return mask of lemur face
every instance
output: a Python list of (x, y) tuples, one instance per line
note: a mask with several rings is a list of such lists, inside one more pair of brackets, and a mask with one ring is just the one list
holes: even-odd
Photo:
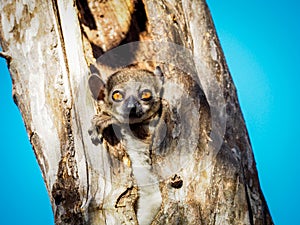
[(105, 102), (110, 109), (112, 116), (116, 118), (121, 123), (139, 123), (144, 121), (155, 115), (160, 108), (161, 103), (163, 78), (160, 69), (157, 69), (154, 73), (144, 70), (129, 69), (120, 71), (110, 76), (105, 86), (106, 90), (102, 100)]
[[(142, 74), (137, 79), (131, 78), (127, 81), (119, 84), (112, 88), (108, 95), (112, 110), (120, 122), (137, 122), (145, 120), (152, 116), (159, 109), (161, 100), (160, 91), (157, 87), (159, 85), (156, 81), (156, 79), (154, 76), (152, 81), (148, 76), (143, 78), (144, 74)], [(148, 82), (143, 82), (139, 79), (146, 81)]]

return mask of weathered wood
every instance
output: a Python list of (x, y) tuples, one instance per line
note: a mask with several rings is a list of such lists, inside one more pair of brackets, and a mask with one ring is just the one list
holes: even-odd
[[(161, 1), (153, 0), (124, 1), (116, 0), (108, 1), (86, 0), (68, 1), (17, 1), (0, 1), (0, 28), (1, 46), (4, 51), (0, 56), (6, 57), (13, 82), (14, 98), (22, 114), (30, 140), (42, 171), (52, 205), (56, 224), (137, 224), (135, 205), (138, 197), (138, 188), (132, 175), (130, 160), (126, 154), (126, 149), (119, 145), (113, 146), (108, 143), (96, 146), (92, 143), (88, 133), (90, 122), (97, 108), (87, 87), (89, 64), (97, 62), (103, 76), (135, 62), (139, 67), (151, 67), (157, 62), (161, 64), (168, 80), (172, 83), (176, 82), (183, 87), (191, 87), (195, 82), (201, 84), (209, 104), (211, 124), (207, 126), (202, 124), (193, 133), (203, 134), (200, 139), (207, 139), (206, 143), (198, 143), (197, 150), (188, 156), (188, 164), (173, 176), (166, 176), (159, 182), (163, 204), (152, 224), (273, 224), (267, 206), (260, 188), (254, 159), (247, 131), (239, 105), (235, 88), (226, 64), (207, 5), (204, 0)], [(177, 77), (179, 69), (190, 75), (191, 79), (181, 80)], [(178, 164), (171, 156), (164, 161), (171, 166)], [(134, 41), (146, 41), (131, 44), (109, 51), (113, 48)], [(207, 114), (200, 111), (202, 118)]]

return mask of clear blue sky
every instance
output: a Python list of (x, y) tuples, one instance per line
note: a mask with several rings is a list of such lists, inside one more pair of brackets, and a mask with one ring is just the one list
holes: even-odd
[[(237, 87), (239, 99), (248, 128), (257, 164), (261, 185), (269, 206), (275, 224), (280, 225), (299, 224), (300, 179), (300, 148), (298, 144), (300, 123), (299, 114), (300, 58), (300, 4), (297, 0), (278, 1), (263, 1), (255, 0), (247, 2), (235, 0), (227, 1), (208, 1), (217, 30), (232, 76)], [(11, 83), (4, 59), (0, 59), (0, 137), (1, 141), (0, 162), (0, 175), (1, 183), (0, 187), (1, 199), (0, 209), (1, 215), (0, 224), (7, 225), (53, 225), (52, 213), (46, 190), (35, 157), (28, 140), (20, 114), (11, 97)]]

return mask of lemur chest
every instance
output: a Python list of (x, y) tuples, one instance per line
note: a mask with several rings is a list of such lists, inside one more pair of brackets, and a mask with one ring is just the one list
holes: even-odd
[(149, 145), (151, 144), (152, 134), (150, 131), (148, 126), (138, 125), (125, 125), (127, 126), (121, 128), (122, 141), (128, 151), (136, 151), (140, 152), (149, 151)]

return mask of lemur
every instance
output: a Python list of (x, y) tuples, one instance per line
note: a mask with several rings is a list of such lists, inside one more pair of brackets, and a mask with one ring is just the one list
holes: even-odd
[(96, 74), (91, 75), (88, 82), (92, 95), (94, 99), (101, 102), (101, 113), (94, 116), (91, 129), (89, 130), (93, 143), (100, 143), (105, 129), (111, 126), (116, 129), (120, 130), (118, 138), (122, 139), (123, 143), (131, 161), (133, 175), (136, 180), (139, 195), (137, 209), (137, 219), (140, 225), (145, 225), (150, 224), (160, 209), (162, 199), (157, 176), (152, 170), (150, 151), (151, 142), (154, 137), (154, 131), (160, 118), (162, 111), (162, 98), (164, 78), (161, 68), (157, 67), (153, 72), (145, 70), (126, 68), (115, 73), (109, 77), (106, 83)]

